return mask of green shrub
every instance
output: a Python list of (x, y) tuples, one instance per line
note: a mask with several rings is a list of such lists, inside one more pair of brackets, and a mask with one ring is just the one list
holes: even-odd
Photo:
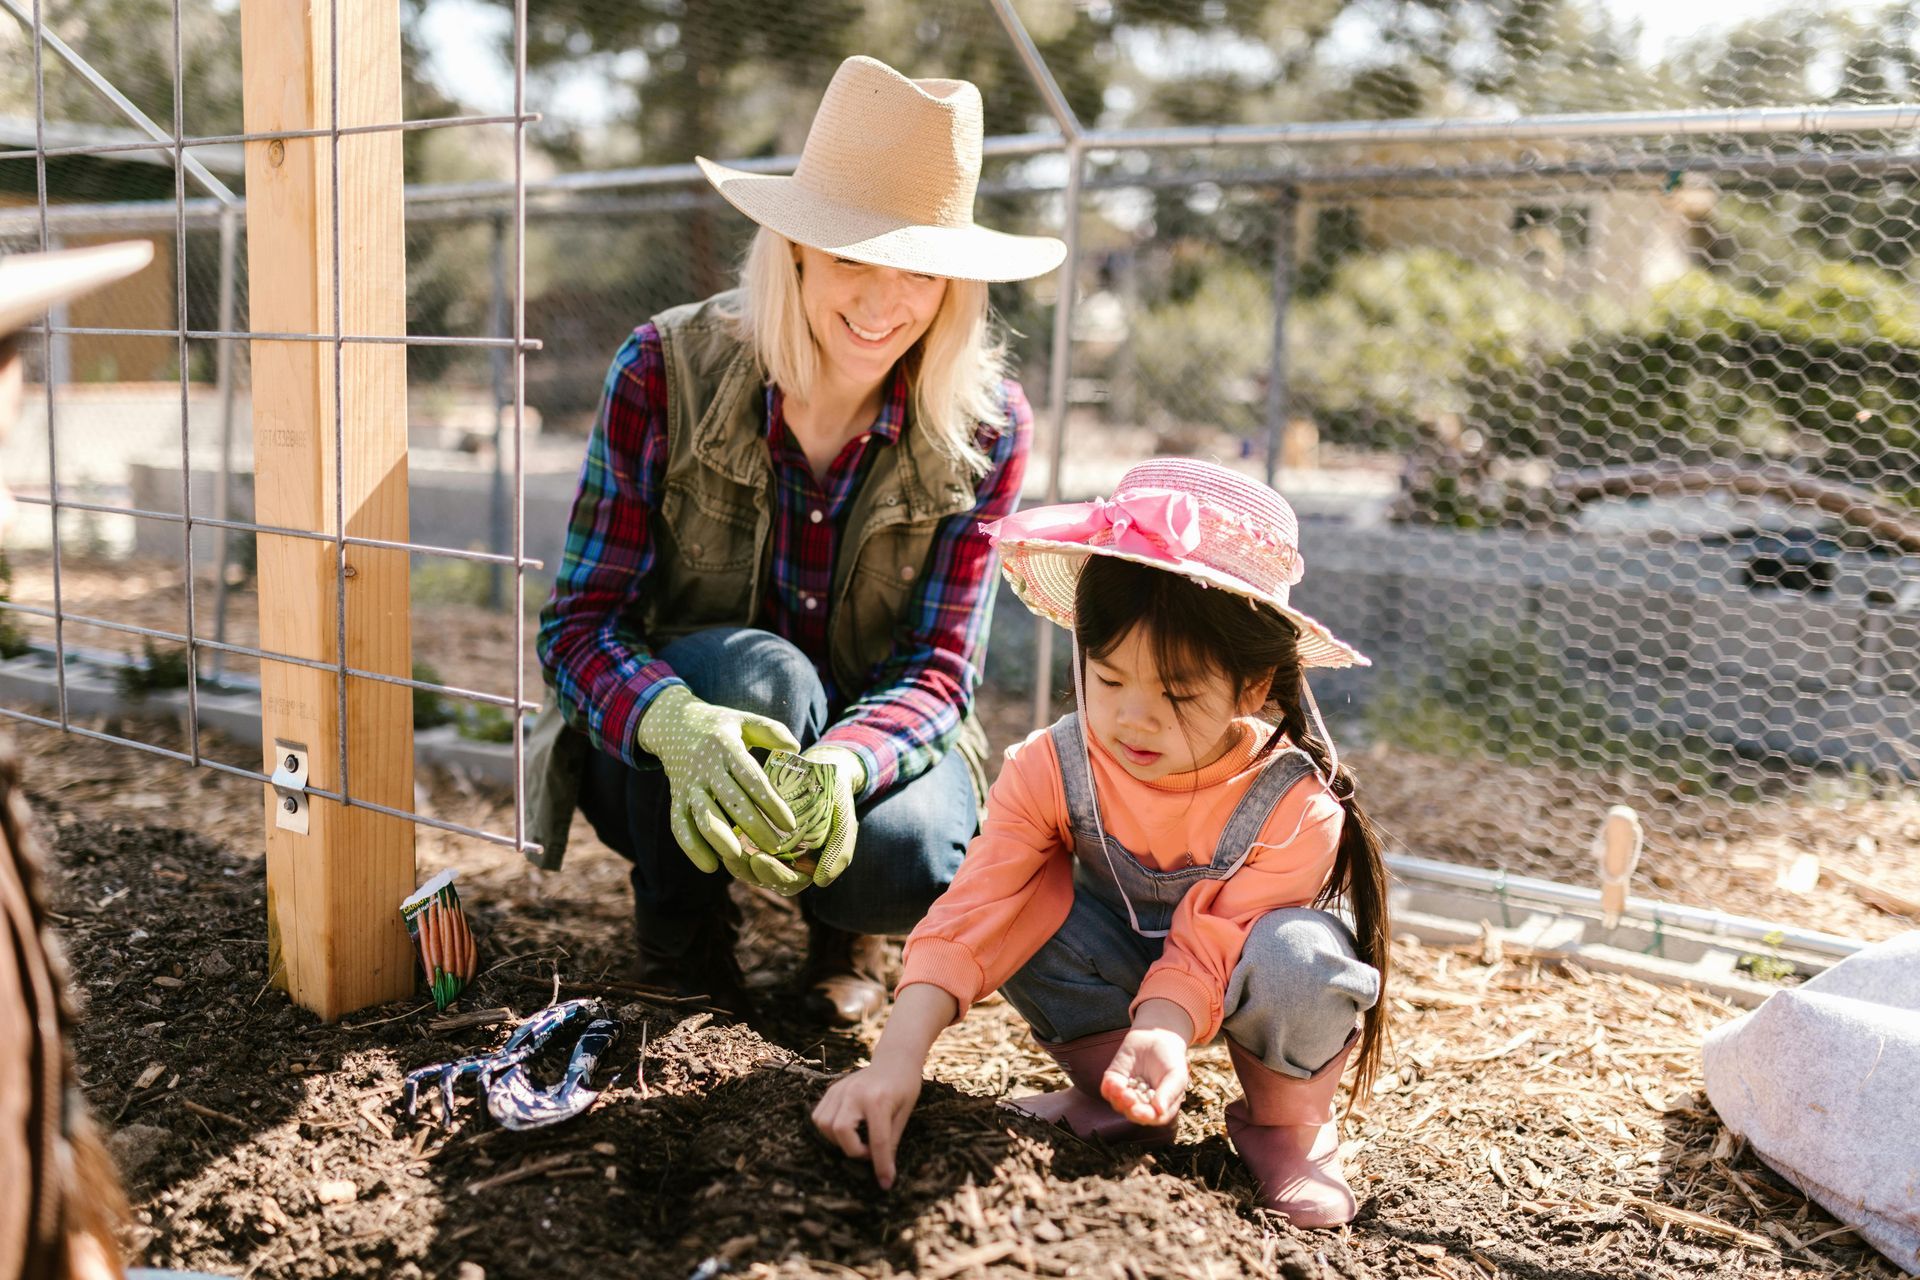
[[(445, 697), (436, 691), (424, 689), (413, 689), (413, 718), (415, 732), (445, 725), (454, 719), (453, 711)], [(412, 679), (425, 683), (443, 683), (440, 674), (432, 665), (416, 659), (412, 666)]]
[(1208, 270), (1191, 296), (1150, 308), (1135, 321), (1132, 334), (1133, 366), (1140, 409), (1154, 425), (1197, 424), (1250, 434), (1261, 422), (1263, 395), (1259, 387), (1269, 365), (1272, 336), (1271, 288), (1260, 276), (1243, 266), (1225, 265)]
[(505, 709), (490, 703), (477, 703), (466, 706), (459, 717), (458, 731), (461, 736), (477, 741), (497, 743), (510, 743), (513, 735), (513, 720)]
[[(8, 610), (0, 610), (0, 660), (8, 660), (22, 656), (28, 651), (29, 643), (24, 629), (13, 612)], [(12, 570), (4, 552), (0, 550), (0, 602), (11, 602)]]
[(1819, 263), (1775, 291), (1749, 290), (1704, 271), (1691, 272), (1658, 289), (1648, 310), (1625, 329), (1590, 332), (1555, 356), (1472, 379), (1470, 418), (1484, 429), (1489, 450), (1505, 456), (1541, 457), (1560, 467), (1725, 457), (1788, 458), (1823, 475), (1872, 487), (1903, 501), (1920, 482), (1920, 300), (1905, 279), (1877, 267), (1834, 261)]
[(1608, 323), (1609, 313), (1597, 301), (1575, 306), (1540, 291), (1522, 274), (1483, 267), (1445, 250), (1425, 248), (1346, 259), (1334, 272), (1324, 291), (1297, 306), (1287, 324), (1292, 391), (1298, 410), (1316, 418), (1329, 440), (1375, 448), (1402, 448), (1428, 437), (1442, 420), (1476, 420), (1475, 385), (1503, 371), (1524, 369), (1569, 347), (1593, 326)]
[(1719, 782), (1721, 768), (1731, 762), (1727, 749), (1698, 734), (1672, 736), (1630, 727), (1624, 717), (1608, 709), (1603, 690), (1573, 676), (1558, 644), (1530, 625), (1463, 627), (1437, 642), (1429, 666), (1383, 687), (1366, 705), (1371, 736), (1417, 751), (1446, 756), (1469, 754), (1524, 765), (1552, 764), (1603, 773), (1627, 768), (1691, 795), (1710, 788), (1729, 790)]
[(157, 648), (151, 637), (142, 637), (142, 658), (137, 661), (132, 659), (116, 673), (116, 684), (122, 695), (130, 699), (138, 700), (150, 693), (186, 687), (191, 679), (192, 673), (186, 649), (170, 646), (164, 649)]

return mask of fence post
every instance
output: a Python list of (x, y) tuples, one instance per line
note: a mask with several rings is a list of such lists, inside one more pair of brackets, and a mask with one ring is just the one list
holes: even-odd
[(1274, 210), (1273, 329), (1265, 410), (1268, 429), (1267, 451), (1264, 470), (1265, 482), (1270, 488), (1276, 485), (1290, 406), (1289, 366), (1286, 348), (1286, 322), (1292, 299), (1298, 216), (1299, 192), (1291, 183), (1276, 189)]
[[(295, 1002), (328, 1019), (409, 994), (414, 986), (411, 947), (397, 908), (414, 883), (413, 823), (363, 807), (368, 803), (409, 810), (414, 802), (411, 691), (403, 686), (345, 676), (346, 666), (404, 678), (410, 674), (409, 560), (405, 551), (346, 544), (345, 537), (406, 541), (408, 531), (405, 349), (399, 345), (253, 339), (251, 346), (257, 520), (262, 524), (321, 532), (328, 540), (258, 534), (261, 648), (328, 665), (262, 662), (263, 749), (270, 774), (285, 758), (282, 741), (306, 749), (307, 785), (343, 798), (310, 800), (305, 833), (284, 828), (273, 789), (265, 795), (270, 972)], [(254, 332), (398, 336), (405, 327), (401, 133), (380, 132), (247, 142), (249, 319)], [(399, 11), (387, 0), (250, 0), (241, 7), (245, 129), (251, 132), (352, 127), (401, 119)]]

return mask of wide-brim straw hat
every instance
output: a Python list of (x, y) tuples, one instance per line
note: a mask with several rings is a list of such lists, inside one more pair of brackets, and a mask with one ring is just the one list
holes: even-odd
[(54, 252), (0, 256), (0, 339), (20, 329), (61, 302), (139, 271), (153, 259), (154, 247), (151, 241), (140, 240)]
[(1007, 234), (974, 223), (973, 208), (982, 159), (983, 113), (980, 91), (971, 82), (951, 79), (912, 80), (874, 58), (854, 55), (840, 65), (812, 122), (797, 168), (791, 176), (749, 173), (696, 156), (696, 163), (721, 195), (749, 218), (795, 242), (856, 261), (944, 277), (987, 282), (1024, 280), (1050, 272), (1063, 262), (1066, 246), (1054, 237)]
[(1002, 557), (1002, 570), (1029, 610), (1072, 631), (1078, 575), (1090, 555), (1108, 556), (1163, 569), (1272, 607), (1299, 628), (1299, 662), (1308, 668), (1371, 665), (1370, 660), (1290, 602), (1290, 588), (1302, 580), (1305, 566), (1298, 546), (1298, 521), (1289, 503), (1272, 489), (1215, 464), (1187, 459), (1152, 459), (1128, 469), (1110, 499), (1029, 509), (983, 526)]

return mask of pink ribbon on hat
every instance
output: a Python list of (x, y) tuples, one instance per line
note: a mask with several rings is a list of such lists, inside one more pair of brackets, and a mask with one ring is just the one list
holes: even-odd
[(1112, 540), (1099, 544), (1105, 549), (1152, 559), (1184, 560), (1199, 548), (1201, 536), (1199, 505), (1190, 494), (1161, 490), (1136, 490), (1088, 503), (1055, 505), (1020, 512), (981, 526), (992, 541), (1043, 541), (1091, 545), (1092, 536), (1111, 530)]

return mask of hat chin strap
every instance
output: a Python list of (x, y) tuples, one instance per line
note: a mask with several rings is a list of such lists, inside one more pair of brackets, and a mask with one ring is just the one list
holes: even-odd
[(1301, 685), (1309, 713), (1320, 740), (1326, 746), (1329, 756), (1329, 762), (1321, 781), (1330, 794), (1339, 799), (1334, 783), (1339, 769), (1339, 759), (1337, 746), (1327, 729), (1303, 668), (1301, 675)]

